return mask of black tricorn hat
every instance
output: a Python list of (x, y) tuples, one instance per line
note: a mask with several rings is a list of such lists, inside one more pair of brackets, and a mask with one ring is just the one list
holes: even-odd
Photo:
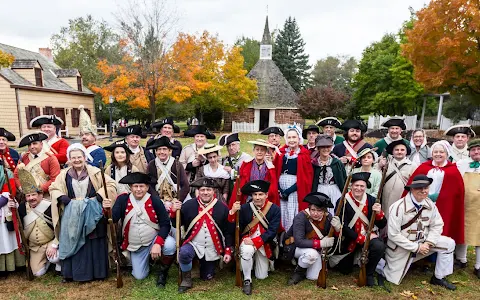
[(333, 126), (337, 128), (339, 128), (341, 125), (340, 121), (337, 118), (333, 117), (327, 117), (322, 119), (315, 125), (323, 127), (326, 126)]
[(352, 128), (362, 130), (360, 131), (364, 132), (367, 130), (367, 126), (360, 120), (346, 120), (340, 127), (341, 130), (347, 131)]
[(282, 129), (278, 127), (269, 127), (267, 128), (261, 132), (262, 135), (266, 135), (273, 134), (271, 133), (277, 134), (281, 136), (284, 136), (284, 133)]
[(59, 118), (55, 115), (41, 115), (34, 118), (30, 121), (30, 126), (35, 128), (36, 127), (40, 127), (41, 125), (48, 124), (52, 124), (58, 126), (58, 125), (62, 125), (64, 122)]
[(163, 128), (163, 126), (167, 124), (171, 125), (174, 131), (174, 133), (180, 133), (180, 127), (174, 124), (174, 121), (172, 117), (168, 117), (160, 121), (155, 122), (150, 126), (153, 128), (159, 128), (159, 129)]
[(152, 149), (156, 149), (160, 147), (166, 147), (173, 150), (178, 148), (175, 145), (171, 143), (170, 139), (166, 136), (160, 136), (162, 137), (147, 142), (146, 149), (148, 150)]
[(414, 177), (410, 185), (405, 186), (405, 190), (409, 190), (412, 188), (421, 188), (428, 187), (433, 181), (433, 179), (423, 174), (419, 174)]
[(116, 141), (111, 144), (107, 146), (103, 147), (103, 149), (107, 151), (112, 152), (118, 147), (124, 148), (126, 152), (130, 153), (128, 154), (133, 154), (133, 152), (129, 149), (128, 145), (124, 139)]
[(307, 128), (303, 129), (302, 134), (302, 136), (305, 140), (307, 137), (308, 130), (309, 131), (314, 131), (318, 134), (320, 131), (319, 127), (315, 125), (309, 125)]
[(444, 133), (445, 135), (450, 136), (454, 136), (459, 133), (468, 135), (469, 136), (474, 137), (477, 135), (476, 134), (473, 129), (472, 129), (470, 124), (457, 124), (459, 125), (454, 125), (447, 129)]
[(193, 137), (198, 134), (202, 134), (206, 136), (207, 139), (215, 139), (215, 135), (208, 130), (205, 125), (197, 125), (184, 132), (184, 136), (189, 137)]
[(390, 119), (383, 123), (382, 126), (385, 127), (390, 128), (388, 127), (396, 126), (400, 127), (402, 130), (406, 130), (406, 125), (403, 118), (390, 118)]
[(148, 174), (143, 173), (139, 172), (133, 172), (129, 174), (128, 174), (119, 181), (120, 184), (137, 184), (139, 183), (148, 184), (152, 183), (152, 177)]
[(270, 183), (266, 181), (262, 180), (256, 180), (246, 183), (241, 189), (242, 194), (250, 195), (256, 192), (262, 192), (267, 193), (269, 189), (270, 185)]
[(223, 146), (227, 145), (227, 146), (234, 142), (240, 142), (239, 136), (238, 133), (233, 133), (229, 134), (225, 134), (220, 137), (218, 143), (218, 145)]
[(127, 127), (123, 127), (118, 130), (117, 133), (118, 136), (125, 137), (129, 135), (137, 135), (141, 137), (141, 138), (145, 138), (146, 136), (142, 131), (142, 127), (139, 125), (131, 125)]
[(369, 180), (371, 173), (367, 172), (360, 172), (352, 174), (351, 182), (353, 183), (357, 181), (361, 180), (365, 182), (366, 182), (367, 188), (371, 188), (371, 184), (369, 181)]
[(394, 141), (387, 145), (386, 150), (388, 154), (393, 155), (393, 151), (395, 147), (399, 145), (403, 145), (406, 147), (407, 151), (407, 155), (410, 155), (411, 153), (411, 149), (410, 145), (409, 145), (402, 139), (400, 140)]
[(312, 192), (308, 194), (304, 198), (303, 202), (309, 203), (314, 205), (320, 208), (334, 208), (333, 204), (332, 204), (331, 200), (326, 194), (318, 192)]
[(4, 137), (8, 140), (6, 141), (15, 141), (16, 139), (16, 137), (10, 132), (4, 128), (0, 127), (0, 137)]
[(42, 132), (38, 132), (34, 133), (28, 134), (21, 138), (21, 139), (19, 143), (19, 148), (29, 145), (34, 142), (46, 140), (48, 137), (47, 135)]
[(193, 181), (190, 185), (190, 187), (194, 187), (199, 188), (203, 187), (218, 188), (220, 187), (214, 178), (207, 177), (203, 177)]

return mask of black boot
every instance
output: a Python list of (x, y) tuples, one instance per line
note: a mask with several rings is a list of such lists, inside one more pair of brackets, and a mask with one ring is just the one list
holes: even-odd
[(366, 286), (368, 287), (372, 287), (376, 284), (375, 283), (373, 275), (367, 275), (366, 280)]
[(243, 282), (242, 291), (243, 293), (247, 295), (251, 295), (252, 293), (252, 284), (251, 280), (246, 280)]
[(480, 280), (480, 268), (478, 269), (474, 268), (473, 274), (477, 276), (477, 278), (479, 278)]
[(305, 279), (306, 277), (306, 273), (307, 269), (305, 268), (303, 268), (298, 265), (297, 266), (294, 271), (294, 272), (289, 280), (288, 279), (287, 285), (295, 285), (299, 283)]
[(158, 271), (157, 284), (156, 282), (157, 287), (161, 288), (165, 288), (165, 287), (167, 280), (168, 272), (174, 260), (174, 256), (172, 255), (170, 256), (163, 256), (162, 259), (160, 266), (160, 270)]
[(188, 272), (182, 272), (182, 281), (179, 287), (178, 286), (178, 291), (179, 293), (183, 293), (187, 291), (189, 289), (193, 287), (193, 284), (191, 275), (191, 271), (186, 271)]
[(434, 276), (433, 275), (430, 281), (430, 284), (437, 285), (444, 287), (447, 289), (452, 290), (456, 290), (456, 286), (453, 284), (447, 281), (446, 278), (439, 279)]

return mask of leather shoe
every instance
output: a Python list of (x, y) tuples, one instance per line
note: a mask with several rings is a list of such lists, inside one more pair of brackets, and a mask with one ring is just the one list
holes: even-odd
[(438, 285), (443, 287), (449, 290), (456, 290), (456, 286), (453, 284), (447, 281), (446, 278), (439, 279), (434, 276), (433, 275), (430, 281), (430, 284), (434, 285)]
[(467, 262), (461, 262), (460, 260), (456, 259), (455, 258), (454, 266), (456, 266), (458, 268), (463, 269), (467, 267)]
[(251, 280), (245, 280), (243, 283), (242, 292), (246, 295), (251, 295), (252, 293), (252, 284)]
[(480, 268), (478, 269), (474, 268), (473, 274), (477, 276), (477, 278), (479, 278), (480, 280)]

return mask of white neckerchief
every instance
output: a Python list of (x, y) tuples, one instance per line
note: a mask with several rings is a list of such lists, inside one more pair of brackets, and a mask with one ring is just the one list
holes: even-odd
[(455, 144), (453, 142), (452, 147), (452, 152), (451, 154), (454, 159), (454, 161), (456, 161), (470, 157), (469, 156), (468, 145), (465, 145), (464, 148), (461, 149), (457, 148)]
[(400, 136), (396, 139), (391, 138), (390, 134), (388, 132), (386, 136), (384, 139), (387, 144), (389, 144), (394, 141), (397, 141), (402, 139), (403, 138), (399, 135)]
[(428, 177), (433, 179), (432, 183), (429, 188), (429, 195), (437, 194), (440, 193), (441, 188), (443, 183), (445, 173), (444, 172), (441, 168), (432, 168), (427, 174)]
[(55, 136), (50, 139), (46, 141), (49, 146), (51, 146), (55, 143), (60, 140), (57, 136)]
[(139, 146), (135, 148), (133, 148), (129, 146), (129, 148), (132, 152), (134, 154), (138, 153), (138, 151), (139, 153), (141, 149), (140, 146)]
[(219, 164), (216, 171), (213, 171), (212, 166), (211, 168), (210, 164), (206, 164), (208, 165), (203, 166), (203, 171), (205, 176), (207, 177), (216, 178), (229, 179), (231, 178), (229, 173), (226, 171), (225, 171), (223, 166)]

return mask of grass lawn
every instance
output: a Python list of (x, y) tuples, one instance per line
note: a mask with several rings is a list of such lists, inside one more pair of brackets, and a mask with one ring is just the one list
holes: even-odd
[[(470, 264), (466, 270), (457, 270), (448, 278), (457, 284), (457, 291), (451, 292), (439, 287), (430, 286), (429, 282), (432, 272), (424, 273), (417, 269), (410, 271), (400, 286), (388, 284), (393, 292), (389, 293), (380, 288), (357, 288), (355, 281), (358, 274), (358, 268), (351, 275), (345, 276), (335, 271), (329, 271), (327, 283), (328, 287), (324, 290), (316, 288), (315, 283), (307, 280), (294, 287), (287, 287), (286, 283), (293, 270), (292, 266), (283, 267), (279, 270), (270, 273), (269, 277), (264, 280), (253, 279), (254, 292), (251, 298), (242, 294), (241, 289), (234, 286), (235, 274), (227, 268), (219, 272), (213, 281), (205, 282), (194, 278), (194, 289), (182, 295), (177, 294), (177, 266), (172, 266), (166, 290), (158, 289), (155, 285), (155, 267), (149, 277), (144, 280), (136, 281), (126, 269), (123, 273), (124, 277), (124, 289), (116, 289), (114, 277), (98, 282), (60, 284), (61, 278), (51, 273), (28, 283), (23, 272), (18, 272), (10, 276), (5, 280), (0, 280), (0, 299), (133, 299), (290, 299), (418, 299), (480, 299), (480, 281), (472, 273), (474, 257), (474, 252), (471, 247), (468, 252)], [(245, 141), (259, 138), (267, 139), (259, 134), (250, 134), (240, 133), (241, 150), (251, 154), (252, 146)], [(193, 138), (178, 138), (184, 147), (193, 142)], [(98, 144), (102, 147), (111, 143), (106, 139), (99, 140)], [(208, 142), (216, 142), (221, 134), (217, 134), (217, 140)], [(374, 143), (375, 139), (370, 139), (369, 143)], [(222, 154), (227, 154), (225, 149)]]

